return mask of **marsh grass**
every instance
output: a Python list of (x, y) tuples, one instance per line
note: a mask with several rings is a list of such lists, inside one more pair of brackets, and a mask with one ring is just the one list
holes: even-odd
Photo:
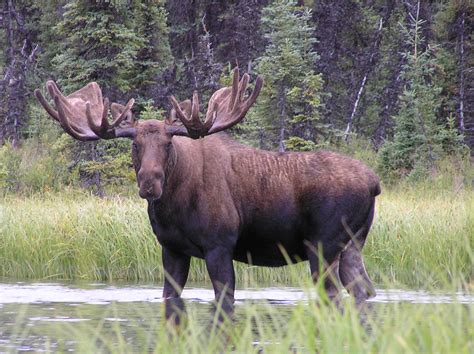
[(398, 284), (403, 286), (431, 288), (445, 287), (454, 284), (472, 287), (474, 274), (474, 193), (470, 191), (436, 191), (428, 188), (422, 189), (386, 190), (378, 200), (376, 218), (364, 249), (365, 258), (370, 272), (377, 282), (384, 281), (393, 284)]
[[(161, 252), (148, 220), (145, 202), (137, 198), (120, 196), (102, 199), (71, 190), (60, 194), (55, 193), (21, 197), (6, 196), (0, 202), (0, 276), (12, 278), (51, 279), (78, 279), (148, 281), (161, 281), (163, 277), (161, 266)], [(376, 217), (364, 250), (364, 254), (369, 272), (378, 283), (388, 283), (400, 286), (432, 288), (472, 287), (474, 268), (474, 193), (468, 190), (440, 191), (427, 188), (399, 189), (386, 190), (377, 200)], [(238, 264), (236, 273), (239, 286), (246, 287), (250, 284), (297, 284), (300, 279), (310, 277), (306, 262), (292, 266), (273, 269)], [(207, 274), (203, 261), (193, 260), (189, 281), (208, 281)]]
[[(154, 322), (149, 330), (157, 336), (148, 337), (144, 342), (137, 341), (129, 344), (121, 338), (119, 327), (115, 331), (115, 339), (102, 335), (104, 347), (113, 352), (133, 352), (146, 343), (148, 348), (157, 353), (202, 353), (225, 352), (250, 353), (318, 353), (417, 353), (421, 352), (432, 353), (472, 353), (474, 332), (469, 324), (473, 317), (472, 307), (466, 308), (459, 304), (450, 306), (421, 306), (415, 309), (411, 306), (394, 305), (366, 315), (361, 323), (361, 313), (349, 303), (342, 314), (332, 306), (318, 306), (315, 302), (308, 304), (298, 304), (290, 313), (265, 304), (250, 304), (237, 309), (237, 320), (231, 325), (221, 330), (215, 328), (209, 332), (200, 313), (191, 312), (186, 327), (171, 334), (162, 322)], [(87, 339), (82, 343), (91, 343)]]

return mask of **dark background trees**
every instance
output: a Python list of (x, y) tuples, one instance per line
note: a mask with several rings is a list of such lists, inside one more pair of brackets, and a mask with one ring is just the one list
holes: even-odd
[[(110, 100), (122, 103), (132, 96), (138, 99), (134, 113), (145, 118), (160, 117), (169, 107), (167, 97), (171, 92), (181, 99), (189, 98), (194, 90), (198, 90), (204, 103), (216, 89), (228, 82), (230, 68), (237, 66), (242, 70), (266, 76), (266, 85), (258, 104), (241, 127), (234, 129), (233, 134), (245, 142), (269, 149), (311, 150), (321, 146), (343, 147), (356, 141), (367, 141), (375, 152), (380, 150), (379, 167), (399, 176), (409, 174), (420, 158), (429, 162), (425, 168), (431, 168), (445, 156), (464, 153), (461, 140), (474, 152), (474, 5), (466, 0), (421, 1), (413, 0), (370, 1), (222, 0), (147, 1), (43, 0), (4, 0), (0, 12), (0, 142), (6, 150), (39, 144), (46, 157), (54, 150), (70, 163), (68, 172), (82, 177), (94, 175), (96, 186), (103, 179), (113, 182), (125, 177), (119, 172), (129, 165), (127, 142), (90, 144), (84, 148), (61, 136), (60, 130), (49, 122), (32, 97), (32, 91), (51, 77), (68, 93), (91, 81), (98, 81)], [(8, 163), (0, 161), (5, 172)]]

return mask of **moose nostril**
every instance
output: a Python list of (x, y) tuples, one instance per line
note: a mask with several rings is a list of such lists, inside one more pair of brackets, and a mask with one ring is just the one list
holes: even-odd
[(138, 185), (140, 189), (139, 193), (140, 197), (145, 199), (152, 198), (160, 198), (162, 191), (162, 186), (164, 179), (164, 174), (162, 170), (155, 168), (148, 168), (146, 169), (141, 169), (137, 174), (137, 179)]
[(139, 183), (152, 183), (157, 182), (163, 179), (164, 175), (162, 171), (158, 170), (140, 170), (137, 175), (138, 184)]

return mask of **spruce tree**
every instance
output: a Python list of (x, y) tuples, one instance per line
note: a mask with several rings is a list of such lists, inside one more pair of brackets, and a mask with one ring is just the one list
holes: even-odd
[(128, 92), (132, 87), (130, 83), (134, 80), (135, 69), (135, 60), (144, 43), (144, 38), (140, 37), (133, 29), (130, 23), (130, 16), (126, 7), (110, 2), (81, 1), (77, 0), (65, 4), (63, 17), (56, 27), (56, 31), (61, 37), (59, 53), (53, 58), (53, 63), (63, 87), (68, 90), (75, 90), (82, 87), (90, 81), (97, 81), (104, 92), (114, 100), (120, 93)]
[[(261, 26), (267, 43), (265, 51), (258, 61), (257, 72), (265, 77), (265, 85), (260, 96), (257, 108), (254, 112), (253, 117), (260, 129), (270, 130), (270, 145), (277, 143), (282, 152), (286, 148), (298, 150), (306, 150), (311, 149), (319, 142), (318, 138), (324, 131), (318, 124), (319, 120), (320, 94), (322, 83), (321, 76), (313, 70), (315, 62), (320, 57), (312, 50), (315, 40), (312, 36), (312, 29), (309, 23), (311, 16), (310, 10), (296, 5), (296, 1), (290, 0), (277, 0), (262, 10)], [(263, 137), (260, 145), (265, 145), (268, 141)]]
[(169, 67), (173, 60), (168, 39), (169, 31), (167, 24), (167, 14), (162, 0), (152, 0), (148, 1), (138, 1), (132, 2), (132, 6), (133, 22), (132, 27), (134, 32), (141, 39), (141, 43), (133, 63), (132, 73), (130, 80), (131, 85), (139, 95), (146, 96), (150, 98), (157, 99), (156, 97), (150, 97), (149, 93), (152, 91), (156, 92), (156, 88), (152, 89), (153, 86), (162, 86), (161, 77)]
[(404, 29), (407, 44), (410, 49), (404, 55), (406, 61), (403, 70), (402, 74), (406, 84), (400, 98), (400, 108), (398, 112), (393, 118), (395, 123), (393, 140), (385, 144), (380, 151), (380, 169), (383, 174), (401, 176), (413, 174), (417, 175), (435, 167), (436, 160), (443, 156), (444, 152), (452, 149), (451, 143), (446, 143), (448, 138), (454, 145), (458, 139), (453, 138), (453, 132), (446, 119), (441, 120), (437, 117), (441, 106), (440, 94), (441, 88), (434, 79), (435, 69), (437, 65), (434, 48), (425, 44), (422, 32), (425, 21), (419, 19), (419, 11), (416, 11), (416, 15), (412, 16), (409, 26)]

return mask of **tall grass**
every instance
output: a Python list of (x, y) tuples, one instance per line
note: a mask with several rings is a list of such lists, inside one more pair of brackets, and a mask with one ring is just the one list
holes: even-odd
[[(161, 265), (161, 252), (148, 220), (145, 202), (137, 198), (123, 197), (104, 199), (88, 196), (72, 190), (67, 190), (60, 194), (56, 193), (21, 197), (7, 196), (0, 200), (0, 276), (18, 278), (51, 279), (142, 280), (155, 281), (163, 279)], [(386, 190), (377, 198), (376, 217), (364, 251), (369, 273), (379, 282), (388, 281), (399, 285), (433, 287), (472, 286), (474, 275), (474, 194), (470, 191), (432, 192), (430, 188)], [(254, 283), (294, 283), (303, 277), (309, 277), (308, 265), (304, 263), (295, 266), (272, 269), (237, 264), (238, 285), (243, 286)], [(203, 262), (194, 259), (191, 268), (190, 281), (208, 280)]]
[(474, 279), (474, 193), (470, 191), (434, 191), (428, 187), (419, 189), (405, 189), (385, 190), (378, 200), (375, 222), (364, 249), (365, 257), (371, 274), (378, 280), (383, 279), (409, 286), (437, 287), (463, 280), (472, 286)]

